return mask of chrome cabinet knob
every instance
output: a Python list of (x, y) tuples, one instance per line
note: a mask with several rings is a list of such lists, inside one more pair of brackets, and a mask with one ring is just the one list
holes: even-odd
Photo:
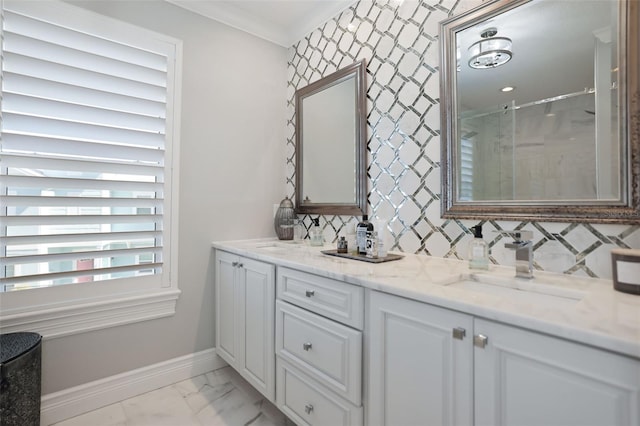
[(313, 411), (314, 408), (313, 405), (309, 404), (308, 404), (306, 405), (305, 406), (305, 411), (308, 415), (309, 414)]
[(466, 335), (466, 331), (464, 328), (458, 327), (453, 329), (453, 333), (452, 334), (454, 339), (463, 340)]
[(238, 262), (237, 261), (233, 261), (235, 262), (231, 262), (233, 263), (231, 264), (233, 267), (237, 267), (238, 266)]
[(474, 346), (481, 348), (485, 348), (488, 342), (488, 337), (484, 335), (480, 334), (474, 335), (474, 336), (473, 340)]
[(315, 295), (315, 291), (313, 290), (306, 290), (306, 297), (310, 297), (309, 298), (314, 296)]
[(310, 351), (308, 350), (312, 349), (312, 343), (308, 342), (304, 342), (306, 343), (303, 343), (303, 349), (306, 351)]

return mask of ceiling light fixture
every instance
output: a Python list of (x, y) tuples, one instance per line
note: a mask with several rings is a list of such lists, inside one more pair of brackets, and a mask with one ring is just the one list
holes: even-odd
[(510, 86), (506, 86), (500, 89), (501, 92), (510, 92), (516, 89), (514, 88), (516, 87)]
[(481, 33), (482, 39), (472, 44), (468, 49), (471, 57), (468, 63), (471, 68), (478, 69), (484, 69), (495, 68), (508, 62), (513, 57), (512, 48), (512, 43), (511, 39), (504, 37), (495, 37), (498, 32), (496, 28), (488, 28)]

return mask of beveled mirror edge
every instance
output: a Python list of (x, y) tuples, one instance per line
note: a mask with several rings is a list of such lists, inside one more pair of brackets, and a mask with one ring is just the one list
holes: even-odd
[(456, 179), (453, 167), (449, 167), (457, 157), (455, 155), (457, 136), (454, 131), (455, 111), (455, 79), (449, 77), (456, 59), (454, 36), (456, 32), (469, 26), (480, 18), (494, 16), (505, 10), (532, 0), (495, 0), (440, 22), (440, 57), (441, 159), (441, 214), (442, 218), (482, 220), (508, 220), (550, 222), (629, 223), (637, 223), (640, 219), (640, 77), (640, 1), (630, 0), (620, 4), (621, 19), (619, 31), (620, 52), (624, 51), (624, 55), (620, 55), (619, 67), (623, 72), (621, 80), (626, 88), (621, 89), (622, 101), (626, 107), (626, 118), (623, 114), (623, 142), (626, 138), (626, 169), (627, 181), (623, 188), (626, 201), (625, 205), (530, 205), (521, 206), (513, 205), (471, 205), (463, 203), (455, 203), (455, 189)]
[[(352, 64), (297, 90), (295, 94), (295, 175), (295, 210), (297, 214), (346, 215), (361, 215), (367, 211), (367, 182), (366, 149), (367, 142), (366, 133), (366, 60), (363, 59)], [(303, 145), (301, 140), (302, 116), (300, 99), (318, 91), (324, 87), (328, 87), (353, 74), (356, 79), (356, 101), (357, 106), (356, 117), (356, 197), (355, 204), (304, 203), (302, 199), (302, 157)]]

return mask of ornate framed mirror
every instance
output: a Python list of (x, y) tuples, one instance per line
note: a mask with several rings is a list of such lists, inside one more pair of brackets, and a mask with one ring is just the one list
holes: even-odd
[(366, 63), (362, 60), (323, 78), (295, 92), (296, 121), (295, 126), (296, 136), (296, 176), (295, 207), (297, 213), (308, 214), (312, 213), (321, 214), (360, 215), (366, 211), (367, 196), (366, 179), (366, 106), (365, 99), (366, 85), (365, 81)]
[(442, 216), (448, 218), (592, 222), (597, 223), (640, 221), (640, 100), (639, 77), (640, 3), (632, 0), (594, 0), (586, 2), (543, 0), (495, 0), (440, 23), (441, 54)]

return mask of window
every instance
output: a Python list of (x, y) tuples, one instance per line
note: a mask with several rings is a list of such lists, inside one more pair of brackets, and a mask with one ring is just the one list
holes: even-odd
[[(46, 289), (54, 304), (85, 293), (86, 299), (105, 301), (105, 297), (169, 289), (177, 297), (172, 261), (176, 236), (176, 204), (172, 201), (176, 186), (177, 122), (181, 42), (176, 40), (62, 3), (5, 1), (2, 8), (2, 65), (0, 195), (0, 290), (3, 294), (3, 314), (16, 309), (23, 311), (25, 297), (9, 297), (23, 289)], [(22, 300), (14, 306), (4, 306), (5, 299)]]

